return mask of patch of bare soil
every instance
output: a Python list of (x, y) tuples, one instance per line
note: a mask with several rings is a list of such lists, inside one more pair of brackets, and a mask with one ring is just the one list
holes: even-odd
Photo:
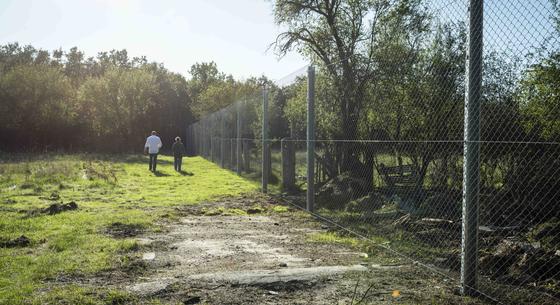
[(137, 236), (144, 232), (144, 227), (138, 224), (129, 224), (118, 222), (116, 222), (111, 224), (106, 228), (105, 232), (110, 235), (116, 238), (125, 238)]
[[(156, 298), (165, 303), (180, 304), (359, 304), (386, 304), (394, 302), (410, 304), (478, 304), (477, 301), (464, 299), (456, 295), (452, 284), (427, 274), (414, 265), (395, 265), (391, 266), (375, 264), (375, 258), (370, 258), (356, 250), (341, 245), (313, 243), (308, 241), (308, 234), (326, 231), (330, 228), (321, 223), (294, 211), (274, 213), (271, 198), (259, 196), (224, 199), (209, 203), (181, 208), (182, 217), (179, 222), (167, 224), (164, 232), (139, 238), (142, 254), (142, 261), (146, 263), (147, 271), (127, 281), (121, 281), (116, 285), (136, 295), (140, 300), (148, 302)], [(227, 209), (235, 209), (250, 212), (246, 215), (232, 215)], [(208, 211), (222, 211), (217, 213)]]

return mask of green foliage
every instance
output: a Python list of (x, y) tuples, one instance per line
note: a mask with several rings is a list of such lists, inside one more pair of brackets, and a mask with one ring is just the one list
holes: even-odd
[(197, 63), (192, 66), (190, 70), (191, 78), (188, 82), (188, 86), (192, 101), (192, 109), (194, 114), (199, 117), (215, 112), (232, 104), (239, 101), (245, 101), (259, 88), (262, 81), (255, 78), (250, 78), (244, 81), (235, 80), (232, 75), (227, 75), (219, 71), (217, 65), (213, 61), (208, 63)]
[[(76, 114), (75, 109), (71, 106), (73, 94), (69, 80), (59, 68), (43, 65), (20, 65), (0, 75), (0, 130), (18, 130), (19, 134), (13, 136), (20, 136), (18, 143), (22, 145), (30, 145), (34, 144), (30, 136), (35, 135), (37, 141), (46, 144), (50, 142), (61, 142), (49, 132), (53, 130), (57, 131), (66, 126), (71, 125)], [(1, 138), (8, 136), (3, 131)]]
[(289, 211), (289, 208), (287, 206), (275, 205), (272, 209), (273, 212), (278, 213), (284, 213)]
[(545, 141), (560, 141), (560, 107), (557, 106), (560, 104), (560, 53), (555, 53), (530, 68), (521, 84), (521, 92), (520, 97), (522, 105), (522, 111), (525, 115), (524, 124), (529, 134), (535, 134)]
[[(319, 72), (316, 78), (316, 121), (318, 138), (353, 140), (359, 139), (400, 140), (428, 140), (456, 139), (462, 136), (462, 114), (464, 95), (464, 62), (465, 30), (463, 25), (437, 24), (420, 1), (384, 1), (316, 2), (279, 0), (274, 3), (277, 23), (287, 26), (287, 31), (280, 35), (276, 47), (281, 53), (296, 48), (316, 63)], [(353, 143), (338, 146), (324, 143), (325, 157), (338, 170), (329, 172), (329, 177), (348, 171), (355, 171), (367, 181), (372, 181), (374, 164), (379, 163), (370, 147)], [(304, 80), (300, 80), (288, 90), (288, 102), (284, 111), (294, 134), (304, 135), (305, 122), (306, 88)], [(436, 158), (435, 151), (442, 150), (436, 143), (420, 147), (397, 145), (383, 149), (391, 151), (400, 160), (405, 154), (417, 169), (422, 184), (429, 165)]]
[(6, 145), (2, 149), (14, 150), (85, 149), (101, 151), (129, 151), (141, 149), (143, 138), (152, 130), (158, 130), (166, 140), (185, 133), (184, 124), (191, 119), (190, 106), (186, 80), (178, 74), (171, 73), (158, 63), (148, 63), (144, 57), (129, 59), (126, 50), (102, 52), (95, 58), (84, 59), (84, 53), (73, 47), (68, 52), (56, 50), (51, 53), (28, 46), (21, 47), (17, 43), (0, 46), (0, 141)]
[(91, 118), (89, 129), (95, 132), (95, 136), (105, 139), (109, 136), (119, 136), (128, 143), (134, 143), (133, 138), (139, 136), (138, 131), (144, 131), (146, 122), (149, 121), (149, 115), (156, 102), (155, 97), (158, 91), (156, 75), (144, 69), (127, 70), (111, 69), (100, 78), (91, 78), (85, 81), (78, 92), (79, 109), (82, 116)]
[[(286, 31), (278, 37), (276, 47), (281, 54), (295, 48), (313, 61), (319, 69), (316, 79), (316, 120), (317, 138), (343, 140), (366, 139), (386, 141), (429, 141), (421, 144), (360, 145), (349, 142), (342, 145), (322, 143), (323, 158), (335, 169), (328, 173), (330, 179), (349, 171), (375, 185), (373, 168), (384, 161), (382, 156), (389, 154), (394, 156), (396, 164), (407, 163), (414, 166), (419, 178), (418, 185), (442, 188), (460, 188), (459, 184), (448, 177), (462, 177), (461, 156), (463, 146), (445, 141), (454, 141), (463, 139), (466, 29), (465, 25), (448, 23), (431, 14), (421, 1), (335, 1), (317, 2), (276, 0), (274, 9), (277, 23), (286, 26)], [(487, 49), (484, 56), (483, 98), (481, 108), (481, 139), (485, 141), (558, 141), (560, 137), (560, 114), (558, 84), (560, 77), (560, 55), (554, 50), (541, 52), (548, 55), (536, 60), (538, 62), (527, 69), (521, 55)], [(514, 153), (511, 145), (482, 145), (482, 183), (489, 188), (500, 188), (509, 183), (508, 189), (517, 193), (516, 181), (526, 181), (518, 164), (527, 164), (534, 152)], [(287, 102), (284, 112), (292, 133), (301, 137), (305, 136), (306, 85), (303, 78), (285, 90)], [(535, 196), (554, 184), (544, 180), (540, 182), (533, 181)], [(530, 168), (545, 168), (532, 159)], [(558, 2), (554, 1), (553, 6), (558, 15)], [(428, 177), (429, 171), (440, 174)]]

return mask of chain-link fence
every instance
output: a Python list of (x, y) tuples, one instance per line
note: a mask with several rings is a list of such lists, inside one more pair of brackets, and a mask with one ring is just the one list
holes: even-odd
[(241, 175), (259, 180), (262, 175), (262, 143), (261, 137), (262, 129), (262, 96), (256, 88), (241, 97), (233, 104), (216, 112), (206, 115), (197, 122), (189, 126), (187, 131), (188, 146), (191, 154), (199, 155), (225, 168), (235, 171)]
[(425, 2), (425, 24), (390, 22), (378, 35), (377, 48), (366, 57), (358, 55), (327, 63), (319, 59), (306, 74), (305, 68), (276, 83), (268, 82), (233, 105), (205, 117), (189, 128), (195, 153), (249, 177), (262, 181), (264, 190), (279, 194), (315, 214), (371, 241), (375, 246), (460, 282), (464, 293), (483, 296), (503, 304), (558, 304), (560, 300), (560, 43), (559, 7), (557, 1), (484, 1), (451, 0)]

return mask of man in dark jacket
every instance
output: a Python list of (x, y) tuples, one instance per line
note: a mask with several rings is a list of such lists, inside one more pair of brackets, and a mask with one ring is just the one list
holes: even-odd
[(174, 157), (174, 168), (177, 172), (181, 172), (182, 158), (185, 153), (185, 148), (182, 142), (181, 141), (180, 137), (176, 137), (175, 140), (174, 144), (172, 146), (172, 150)]

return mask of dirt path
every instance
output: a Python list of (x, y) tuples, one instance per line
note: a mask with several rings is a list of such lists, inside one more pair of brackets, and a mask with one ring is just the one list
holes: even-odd
[[(397, 300), (411, 304), (432, 304), (435, 299), (443, 302), (464, 303), (461, 299), (451, 293), (451, 288), (438, 286), (418, 273), (411, 265), (378, 265), (365, 254), (343, 246), (335, 244), (309, 242), (309, 235), (326, 232), (329, 228), (300, 212), (275, 213), (266, 198), (241, 198), (205, 204), (180, 210), (182, 216), (179, 221), (167, 225), (163, 233), (143, 237), (139, 240), (143, 247), (142, 258), (148, 265), (148, 274), (126, 284), (125, 289), (146, 300), (155, 298), (167, 302), (187, 304), (346, 304), (357, 303), (369, 288), (368, 296), (363, 301), (368, 304), (386, 304)], [(249, 215), (227, 215), (239, 213), (245, 210)], [(254, 209), (258, 203), (263, 209)], [(397, 297), (393, 296), (395, 290), (399, 291)]]

